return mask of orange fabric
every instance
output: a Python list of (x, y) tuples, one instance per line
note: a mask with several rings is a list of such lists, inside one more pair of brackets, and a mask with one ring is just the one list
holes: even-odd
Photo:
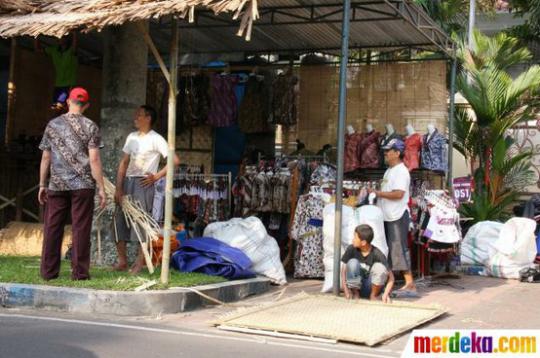
[(404, 163), (407, 168), (411, 171), (420, 167), (420, 153), (422, 145), (422, 137), (419, 133), (415, 133), (405, 138), (405, 144)]

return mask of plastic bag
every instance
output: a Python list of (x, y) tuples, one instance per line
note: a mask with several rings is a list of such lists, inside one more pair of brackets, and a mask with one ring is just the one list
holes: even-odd
[(536, 222), (530, 219), (517, 217), (509, 220), (505, 223), (500, 232), (498, 238), (493, 245), (495, 251), (488, 261), (488, 272), (491, 276), (505, 278), (520, 279), (520, 270), (530, 266), (533, 262), (536, 256), (536, 240), (534, 232), (536, 228)]
[(275, 239), (269, 236), (262, 222), (257, 217), (250, 217), (245, 219), (235, 218), (225, 222), (218, 222), (208, 225), (204, 231), (204, 237), (212, 237), (244, 252), (253, 263), (252, 270), (256, 273), (270, 278), (273, 282), (281, 285), (287, 283), (284, 269), (280, 259), (280, 249)]
[[(323, 240), (324, 256), (323, 261), (325, 269), (324, 282), (321, 292), (328, 292), (332, 290), (333, 284), (334, 247), (335, 210), (335, 203), (326, 205), (323, 211), (323, 230), (324, 242)], [(354, 236), (354, 230), (357, 225), (357, 221), (355, 217), (353, 208), (346, 206), (342, 206), (342, 228), (341, 255), (345, 252), (346, 248), (351, 244)]]
[(490, 221), (484, 221), (476, 224), (470, 228), (461, 244), (461, 263), (468, 265), (481, 265), (486, 266), (490, 258), (494, 255), (495, 251), (494, 244), (499, 237), (499, 234), (503, 226), (502, 223)]

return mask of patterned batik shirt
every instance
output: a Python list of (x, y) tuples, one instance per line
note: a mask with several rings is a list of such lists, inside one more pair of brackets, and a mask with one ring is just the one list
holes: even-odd
[(58, 191), (67, 191), (83, 189), (91, 189), (95, 188), (95, 182), (92, 176), (89, 160), (89, 149), (101, 147), (101, 140), (98, 126), (92, 121), (82, 115), (72, 114), (64, 114), (50, 121), (46, 128), (41, 142), (39, 148), (43, 151), (47, 150), (51, 152), (51, 158), (49, 190)]

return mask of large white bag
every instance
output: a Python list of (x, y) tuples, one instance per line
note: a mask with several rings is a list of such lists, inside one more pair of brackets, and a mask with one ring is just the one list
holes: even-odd
[(503, 225), (502, 223), (490, 221), (484, 221), (476, 224), (470, 228), (461, 244), (461, 263), (471, 265), (480, 265), (487, 266), (489, 259), (494, 255), (495, 251), (494, 245), (498, 238)]
[(501, 230), (498, 238), (493, 246), (495, 250), (494, 254), (490, 258), (488, 264), (488, 272), (491, 276), (505, 278), (520, 279), (519, 271), (524, 268), (529, 267), (535, 259), (537, 250), (535, 236), (536, 222), (527, 218), (516, 217), (509, 220), (505, 223)]
[(384, 223), (384, 217), (381, 209), (374, 205), (365, 205), (355, 210), (356, 225), (368, 224), (374, 231), (374, 237), (372, 243), (372, 245), (379, 249), (387, 258), (388, 254), (388, 247), (385, 234)]
[[(328, 292), (332, 290), (333, 284), (334, 242), (335, 214), (335, 203), (325, 205), (323, 212), (323, 230), (324, 242), (323, 240), (324, 256), (323, 261), (325, 269), (325, 277), (322, 292)], [(342, 206), (342, 231), (341, 254), (345, 253), (346, 248), (351, 244), (354, 236), (354, 230), (357, 225), (357, 221), (355, 217), (353, 208), (346, 206)]]
[(275, 283), (282, 285), (287, 283), (284, 269), (280, 259), (280, 249), (275, 239), (269, 236), (262, 222), (256, 217), (250, 217), (245, 219), (235, 218), (225, 222), (218, 222), (208, 225), (204, 231), (204, 236), (214, 238), (242, 251), (249, 257), (252, 262), (252, 269), (255, 273), (263, 275), (269, 278)]

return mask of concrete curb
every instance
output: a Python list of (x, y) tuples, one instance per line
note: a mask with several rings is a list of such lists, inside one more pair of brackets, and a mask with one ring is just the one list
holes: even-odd
[[(23, 284), (0, 283), (0, 306), (9, 307), (28, 307), (40, 309), (89, 314), (103, 314), (121, 316), (144, 316), (175, 313), (192, 310), (200, 307), (205, 304), (213, 304), (196, 293), (184, 288), (173, 288), (168, 290), (135, 292), (83, 289)], [(269, 289), (270, 280), (263, 278), (255, 278), (194, 287), (193, 288), (211, 297), (224, 302), (231, 302), (240, 300), (248, 296), (265, 292)]]

